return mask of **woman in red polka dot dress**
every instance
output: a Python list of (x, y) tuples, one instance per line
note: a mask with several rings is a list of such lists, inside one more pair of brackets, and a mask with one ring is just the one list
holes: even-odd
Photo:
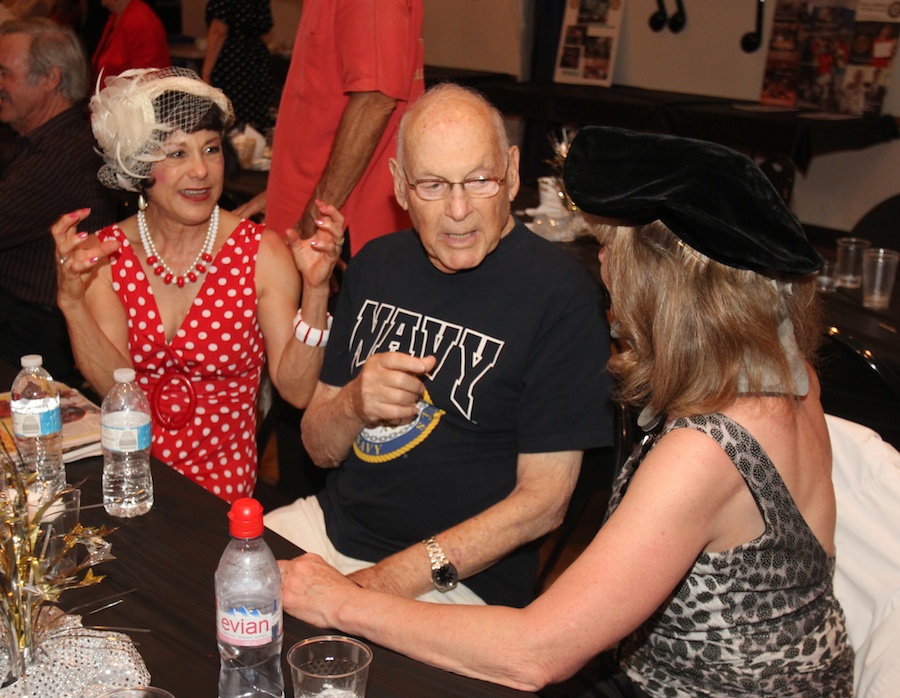
[(320, 227), (312, 240), (300, 240), (292, 230), (283, 236), (217, 208), (224, 181), (223, 135), (234, 117), (226, 96), (183, 68), (130, 71), (112, 80), (91, 100), (92, 124), (105, 161), (99, 178), (110, 187), (140, 192), (138, 214), (93, 235), (77, 231), (86, 209), (63, 216), (53, 228), (60, 268), (58, 302), (67, 320), (78, 367), (101, 396), (112, 386), (114, 368), (133, 365), (153, 411), (153, 455), (227, 501), (251, 495), (256, 481), (256, 399), (265, 362), (274, 385), (285, 399), (299, 407), (307, 405), (316, 383), (330, 324), (327, 308), (330, 276), (343, 243), (343, 218), (334, 208), (322, 203)]

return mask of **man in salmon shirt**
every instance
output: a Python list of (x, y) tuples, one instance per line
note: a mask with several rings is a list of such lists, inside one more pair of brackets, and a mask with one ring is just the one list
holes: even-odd
[(406, 107), (424, 91), (422, 38), (423, 0), (305, 0), (291, 63), (280, 103), (267, 191), (235, 211), (245, 217), (265, 210), (265, 224), (279, 232), (296, 225), (302, 237), (312, 237), (320, 214), (316, 198), (339, 207), (347, 220), (351, 254), (355, 254), (370, 239), (411, 226), (409, 218), (395, 201), (388, 160), (395, 155), (397, 129)]

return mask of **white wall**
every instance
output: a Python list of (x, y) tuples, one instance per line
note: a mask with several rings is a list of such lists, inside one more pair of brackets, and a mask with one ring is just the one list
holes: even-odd
[[(741, 36), (755, 27), (755, 0), (697, 0), (685, 3), (687, 22), (681, 33), (673, 33), (667, 28), (657, 33), (650, 29), (648, 19), (657, 9), (656, 0), (625, 0), (619, 47), (613, 83), (652, 89), (718, 96), (739, 99), (757, 99), (760, 93), (765, 57), (764, 49), (748, 54), (740, 49)], [(670, 13), (676, 8), (673, 1), (665, 0)], [(772, 11), (774, 1), (765, 4)], [(731, 11), (722, 11), (727, 6)]]
[(206, 35), (206, 29), (204, 21), (205, 2), (192, 2), (188, 0), (182, 0), (182, 33), (187, 36), (201, 37)]
[(871, 147), (864, 150), (837, 153), (815, 158), (812, 163), (806, 176), (798, 179), (792, 201), (792, 208), (799, 219), (805, 223), (847, 231), (869, 210), (882, 201), (900, 192), (900, 174), (897, 167), (900, 162), (900, 142), (895, 140), (890, 143)]
[[(698, 0), (686, 3), (687, 23), (681, 34), (674, 34), (667, 29), (657, 34), (650, 30), (648, 20), (657, 7), (656, 0), (625, 0), (625, 11), (613, 83), (655, 89), (755, 100), (759, 97), (775, 2), (771, 0), (766, 4), (762, 49), (748, 55), (739, 48), (742, 36), (755, 27), (755, 2), (730, 0)], [(814, 158), (806, 175), (798, 175), (792, 203), (796, 215), (805, 223), (847, 231), (874, 205), (900, 191), (900, 140), (862, 150), (842, 152)], [(894, 65), (884, 113), (900, 115), (900, 58)], [(665, 0), (670, 12), (674, 10), (674, 2)]]
[(275, 46), (292, 46), (294, 41), (302, 7), (302, 0), (271, 0), (274, 23), (271, 39)]
[[(269, 38), (270, 43), (280, 48), (292, 45), (298, 24), (303, 0), (271, 0), (274, 28)], [(182, 29), (184, 34), (196, 37), (205, 36), (206, 30), (204, 15), (206, 4), (205, 0), (182, 0)]]
[(529, 74), (531, 17), (533, 2), (528, 0), (434, 0), (424, 0), (425, 16), (424, 38), (427, 64), (437, 66), (481, 70), (510, 74), (520, 78)]
[[(657, 7), (656, 0), (624, 0), (624, 17), (613, 83), (652, 89), (718, 96), (737, 99), (756, 100), (760, 95), (768, 42), (775, 8), (775, 0), (765, 3), (763, 43), (760, 49), (752, 53), (745, 53), (740, 46), (743, 35), (755, 28), (756, 1), (718, 0), (698, 0), (686, 4), (688, 22), (680, 33), (674, 34), (667, 29), (657, 34), (650, 29), (648, 19)], [(898, 60), (885, 108), (886, 113), (900, 113), (900, 60)], [(664, 0), (670, 11), (674, 10), (674, 2)]]

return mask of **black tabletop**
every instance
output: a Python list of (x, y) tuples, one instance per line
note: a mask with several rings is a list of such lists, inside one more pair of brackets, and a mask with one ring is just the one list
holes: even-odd
[[(228, 540), (227, 503), (156, 460), (152, 465), (156, 503), (148, 514), (132, 519), (116, 519), (107, 515), (102, 507), (84, 509), (80, 521), (86, 525), (108, 524), (118, 529), (108, 537), (116, 559), (98, 566), (94, 571), (107, 576), (95, 587), (67, 592), (60, 600), (65, 610), (81, 607), (80, 614), (102, 605), (101, 599), (122, 599), (118, 605), (84, 617), (84, 625), (134, 628), (128, 631), (152, 675), (152, 685), (167, 689), (179, 698), (195, 698), (216, 695), (219, 661), (216, 643), (213, 574)], [(528, 694), (444, 672), (369, 643), (375, 651), (366, 693), (371, 698), (392, 698), (418, 696), (523, 696)], [(86, 478), (82, 487), (82, 506), (100, 503), (101, 459), (90, 458), (67, 465), (69, 483)], [(323, 631), (286, 615), (282, 658), (294, 643)], [(265, 538), (277, 557), (286, 558), (300, 554), (300, 550), (279, 536), (266, 530)], [(291, 695), (289, 670), (283, 658), (283, 666), (288, 687), (286, 695)]]
[(895, 283), (891, 305), (888, 310), (874, 310), (863, 307), (861, 289), (838, 288), (834, 293), (819, 294), (822, 301), (826, 331), (833, 327), (851, 338), (900, 377), (900, 307), (900, 284)]
[[(875, 310), (863, 307), (863, 295), (861, 289), (838, 288), (834, 293), (823, 293), (819, 295), (823, 308), (823, 318), (826, 332), (835, 330), (865, 351), (870, 352), (875, 359), (900, 377), (900, 310), (900, 283), (895, 283), (888, 310)], [(810, 239), (824, 258), (834, 262), (836, 254), (833, 238), (822, 233), (822, 229), (807, 229)]]
[[(85, 525), (106, 525), (117, 529), (108, 537), (115, 559), (97, 566), (95, 572), (106, 576), (99, 585), (67, 592), (62, 596), (60, 606), (83, 616), (85, 625), (126, 628), (151, 673), (152, 685), (170, 690), (177, 698), (198, 698), (216, 695), (219, 664), (215, 630), (215, 598), (213, 577), (221, 554), (229, 541), (227, 503), (159, 461), (152, 460), (155, 503), (149, 514), (131, 519), (119, 519), (107, 515), (101, 504), (102, 458), (94, 457), (67, 464), (67, 479), (71, 484), (81, 482), (83, 511), (79, 521)], [(455, 697), (527, 696), (534, 695), (444, 672), (368, 642), (374, 653), (367, 689), (368, 698)], [(291, 695), (290, 674), (285, 658), (289, 648), (299, 640), (328, 632), (286, 615), (282, 660), (287, 687), (286, 695)], [(303, 551), (268, 529), (264, 536), (277, 558), (288, 559)], [(19, 369), (0, 360), (0, 385), (10, 385)], [(119, 599), (121, 603), (96, 613), (87, 613)]]

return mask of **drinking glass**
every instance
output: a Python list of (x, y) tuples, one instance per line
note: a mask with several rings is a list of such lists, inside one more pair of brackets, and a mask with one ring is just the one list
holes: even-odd
[(830, 293), (836, 291), (835, 263), (830, 261), (825, 261), (821, 269), (816, 274), (816, 289), (821, 292), (826, 293)]
[(364, 698), (368, 672), (372, 657), (372, 651), (367, 645), (352, 638), (341, 636), (330, 635), (311, 637), (296, 644), (288, 651), (287, 658), (291, 671), (295, 698)]
[(72, 488), (61, 495), (47, 508), (43, 515), (40, 526), (46, 536), (45, 543), (46, 547), (44, 558), (47, 564), (46, 574), (64, 576), (70, 573), (77, 565), (77, 549), (66, 550), (65, 536), (69, 534), (78, 523), (80, 515), (80, 489)]
[(895, 280), (900, 252), (883, 248), (870, 248), (865, 251), (863, 263), (863, 305), (868, 308), (878, 310), (886, 310), (889, 306)]
[(870, 242), (866, 239), (854, 237), (842, 237), (837, 240), (836, 286), (855, 289), (861, 287), (862, 275), (862, 263), (864, 250), (870, 247)]

